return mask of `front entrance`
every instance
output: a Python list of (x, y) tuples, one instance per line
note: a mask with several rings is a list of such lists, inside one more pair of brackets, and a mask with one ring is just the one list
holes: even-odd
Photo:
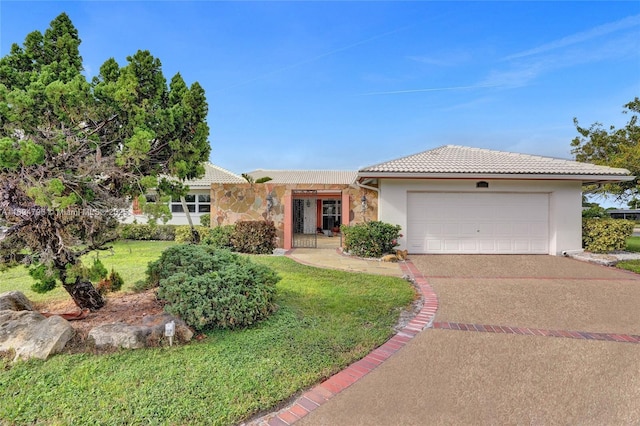
[(318, 235), (317, 226), (317, 191), (313, 190), (294, 190), (292, 194), (293, 196), (293, 248), (316, 248)]
[(336, 194), (319, 193), (315, 190), (292, 190), (292, 248), (326, 248), (339, 247), (341, 243), (341, 236), (339, 230), (342, 220), (342, 193)]

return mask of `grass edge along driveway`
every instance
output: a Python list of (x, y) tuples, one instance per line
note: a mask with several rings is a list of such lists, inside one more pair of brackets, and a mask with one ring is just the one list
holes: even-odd
[(193, 424), (222, 425), (238, 423), (261, 411), (271, 409), (300, 391), (324, 379), (365, 355), (390, 337), (401, 311), (413, 301), (415, 292), (410, 283), (401, 279), (320, 269), (298, 264), (286, 257), (254, 257), (255, 261), (273, 267), (283, 278), (278, 285), (278, 311), (265, 322), (244, 330), (216, 330), (208, 332), (205, 340), (184, 346), (119, 352), (109, 355), (58, 355), (45, 362), (34, 360), (17, 364), (0, 372), (0, 424), (119, 424), (125, 419), (128, 424)]

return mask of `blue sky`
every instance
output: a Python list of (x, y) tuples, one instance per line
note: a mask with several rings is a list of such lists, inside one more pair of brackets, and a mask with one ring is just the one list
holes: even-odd
[(584, 126), (597, 121), (622, 127), (627, 119), (621, 112), (624, 104), (640, 94), (640, 1), (441, 2), (421, 1), (282, 2), (154, 1), (0, 1), (0, 55), (7, 54), (13, 42), (21, 44), (28, 33), (36, 29), (43, 32), (58, 14), (65, 11), (78, 29), (87, 76), (94, 76), (102, 63), (112, 56), (123, 66), (127, 56), (145, 48), (161, 60), (167, 80), (178, 71), (189, 84), (197, 80), (207, 92), (212, 162), (239, 174), (255, 169), (354, 169), (449, 144), (570, 158), (570, 141), (577, 135), (572, 120), (576, 116)]

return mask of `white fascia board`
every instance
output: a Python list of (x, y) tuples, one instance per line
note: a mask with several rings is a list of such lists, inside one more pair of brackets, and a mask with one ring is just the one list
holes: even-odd
[(558, 174), (489, 174), (467, 173), (417, 173), (413, 172), (409, 173), (385, 172), (364, 172), (358, 174), (358, 180), (376, 178), (405, 179), (497, 179), (520, 180), (562, 180), (588, 182), (592, 182), (596, 183), (601, 182), (615, 182), (630, 181), (636, 178), (635, 176), (621, 175), (582, 175), (578, 174), (574, 175)]

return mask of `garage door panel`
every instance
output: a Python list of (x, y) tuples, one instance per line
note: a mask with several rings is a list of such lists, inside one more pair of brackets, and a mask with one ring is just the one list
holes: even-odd
[(515, 250), (520, 251), (529, 251), (530, 249), (530, 243), (527, 241), (514, 241), (513, 243)]
[[(427, 250), (431, 252), (440, 252), (444, 250), (443, 241), (441, 240), (434, 240), (432, 239), (427, 241)], [(418, 244), (417, 243), (416, 248), (422, 249), (422, 244)]]
[(487, 253), (491, 253), (496, 251), (497, 242), (496, 241), (488, 240), (480, 240), (479, 242), (479, 246), (480, 252)]
[(408, 248), (413, 253), (526, 253), (534, 254), (548, 253), (549, 231), (549, 201), (548, 194), (500, 193), (410, 193), (408, 195), (408, 211), (407, 228)]
[(496, 237), (501, 237), (508, 236), (512, 235), (513, 231), (513, 224), (511, 223), (502, 223), (501, 225), (496, 228), (495, 233)]
[(437, 236), (441, 236), (445, 235), (444, 228), (446, 224), (428, 224), (423, 228), (425, 229), (425, 233), (424, 234), (428, 235)]
[(444, 250), (447, 252), (456, 252), (462, 250), (461, 246), (462, 245), (460, 244), (465, 242), (455, 239), (446, 239), (448, 240), (444, 240)]
[(462, 224), (451, 226), (459, 229), (459, 234), (462, 236), (474, 236), (477, 232), (477, 228), (476, 224), (474, 224), (460, 223)]
[[(473, 214), (477, 217), (485, 218), (486, 217), (490, 217), (494, 216), (494, 211), (493, 206), (487, 205), (478, 205), (476, 206), (475, 206)], [(467, 210), (467, 214), (469, 213)]]
[(511, 240), (497, 240), (496, 242), (497, 250), (504, 253), (506, 252), (510, 252), (512, 249), (512, 244)]
[(546, 223), (532, 223), (530, 227), (530, 231), (532, 235), (540, 235), (547, 234), (548, 226)]
[(533, 224), (523, 223), (514, 223), (516, 224), (512, 224), (512, 234), (510, 235), (517, 237), (527, 237), (533, 234), (535, 235), (535, 232), (532, 232)]
[(480, 224), (479, 223), (477, 235), (481, 238), (486, 238), (484, 237), (489, 236), (493, 237), (494, 236), (496, 231), (496, 227), (494, 223), (489, 223), (485, 222)]

